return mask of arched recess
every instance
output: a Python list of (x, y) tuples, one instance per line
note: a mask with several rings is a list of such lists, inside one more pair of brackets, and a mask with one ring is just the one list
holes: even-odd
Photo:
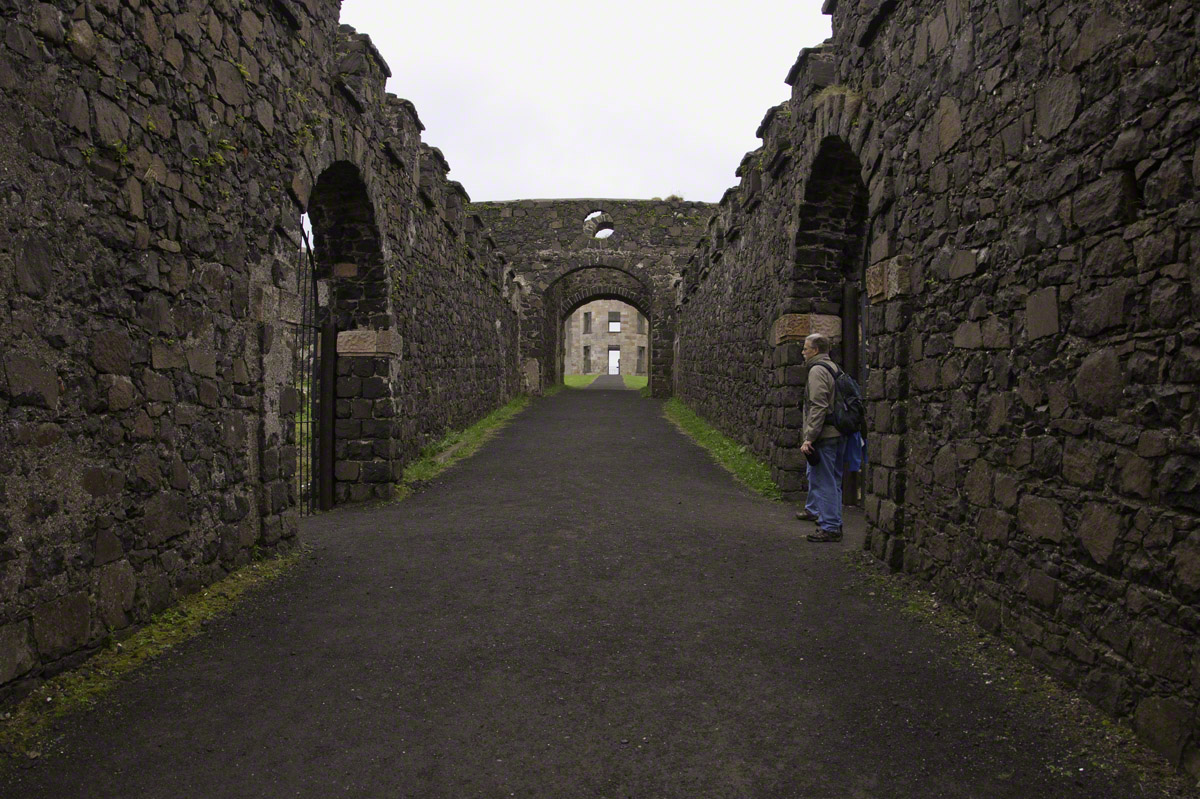
[(658, 343), (654, 296), (652, 289), (635, 276), (619, 268), (602, 266), (588, 266), (569, 271), (557, 278), (545, 289), (543, 307), (544, 316), (540, 367), (547, 386), (562, 382), (564, 355), (564, 323), (575, 310), (592, 300), (611, 299), (622, 301), (633, 307), (646, 318), (649, 329), (648, 373), (653, 386), (656, 374)]
[(306, 205), (314, 233), (313, 266), (314, 285), (312, 314), (322, 333), (321, 344), (314, 348), (320, 364), (311, 417), (319, 420), (313, 437), (316, 442), (318, 483), (338, 503), (390, 497), (396, 454), (394, 378), (401, 347), (393, 325), (389, 276), (374, 206), (359, 169), (348, 161), (336, 161), (319, 174)]
[[(809, 333), (822, 333), (834, 340), (834, 358), (856, 377), (868, 398), (868, 429), (872, 459), (868, 472), (846, 483), (848, 504), (860, 493), (868, 517), (872, 547), (895, 536), (900, 528), (904, 486), (902, 452), (881, 438), (901, 421), (902, 405), (900, 394), (885, 396), (880, 357), (894, 346), (883, 330), (883, 309), (867, 305), (867, 274), (870, 233), (867, 192), (859, 159), (846, 139), (831, 135), (821, 140), (797, 202), (793, 223), (793, 247), (789, 273), (784, 282), (787, 292), (772, 329), (776, 390), (784, 409), (800, 407), (804, 399), (806, 372), (803, 368), (802, 342)], [(802, 440), (802, 415), (784, 413), (772, 455), (772, 469), (785, 492), (798, 499), (804, 486), (804, 461), (796, 448)], [(901, 383), (894, 381), (894, 392), (899, 392)]]

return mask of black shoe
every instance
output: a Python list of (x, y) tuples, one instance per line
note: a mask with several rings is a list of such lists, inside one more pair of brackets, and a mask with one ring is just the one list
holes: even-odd
[(811, 542), (840, 542), (843, 536), (841, 527), (833, 531), (823, 530), (819, 530), (806, 536), (806, 539)]
[(818, 518), (816, 515), (812, 514), (805, 509), (800, 509), (795, 513), (795, 518), (802, 521), (811, 522), (817, 522)]

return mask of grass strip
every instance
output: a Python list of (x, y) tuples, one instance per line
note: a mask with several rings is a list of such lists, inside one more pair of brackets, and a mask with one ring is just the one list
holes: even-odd
[(419, 458), (404, 469), (401, 482), (397, 487), (397, 498), (403, 498), (412, 492), (416, 486), (432, 479), (461, 460), (473, 454), (530, 403), (529, 395), (520, 395), (464, 430), (449, 433), (439, 441), (424, 448)]
[(565, 386), (571, 388), (585, 388), (597, 379), (600, 374), (591, 374), (587, 375), (564, 375), (564, 382)]
[(629, 389), (642, 389), (648, 387), (648, 376), (643, 375), (641, 376), (627, 374), (622, 376), (625, 386)]
[(308, 552), (304, 546), (298, 546), (289, 553), (251, 563), (205, 589), (185, 597), (176, 605), (155, 615), (147, 624), (120, 642), (112, 639), (95, 655), (78, 667), (49, 679), (0, 718), (0, 757), (36, 758), (44, 735), (55, 720), (90, 707), (116, 686), (123, 676), (199, 634), (205, 625), (231, 611), (243, 597), (281, 577), (297, 565)]
[(698, 444), (709, 452), (716, 462), (729, 471), (740, 481), (756, 492), (770, 499), (781, 500), (783, 494), (771, 478), (769, 467), (754, 456), (747, 447), (727, 437), (714, 428), (676, 397), (664, 403), (664, 415)]

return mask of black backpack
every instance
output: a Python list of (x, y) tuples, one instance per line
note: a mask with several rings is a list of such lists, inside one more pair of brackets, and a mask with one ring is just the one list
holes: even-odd
[(829, 413), (829, 421), (844, 435), (862, 432), (864, 428), (865, 409), (860, 388), (855, 380), (842, 369), (835, 370), (829, 362), (821, 361), (814, 365), (823, 366), (834, 376), (835, 384), (834, 401)]

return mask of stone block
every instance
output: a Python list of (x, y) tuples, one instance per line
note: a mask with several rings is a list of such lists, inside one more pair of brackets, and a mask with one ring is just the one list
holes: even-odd
[(188, 366), (187, 360), (178, 346), (157, 343), (152, 345), (151, 354), (152, 365), (155, 370), (174, 369), (182, 369)]
[(943, 94), (933, 120), (936, 127), (940, 152), (944, 154), (950, 151), (961, 138), (963, 133), (961, 115), (958, 103), (955, 99)]
[(334, 278), (349, 278), (356, 277), (358, 273), (358, 266), (354, 263), (343, 262), (334, 264), (332, 272)]
[(99, 467), (84, 468), (80, 478), (80, 485), (91, 497), (104, 498), (117, 496), (124, 490), (125, 476), (123, 472), (114, 469)]
[(1096, 502), (1085, 503), (1079, 522), (1078, 535), (1083, 546), (1096, 564), (1105, 565), (1109, 563), (1124, 532), (1124, 523), (1119, 513), (1109, 504)]
[(967, 321), (960, 324), (956, 330), (954, 336), (954, 346), (958, 348), (967, 349), (978, 349), (982, 347), (983, 343), (982, 328), (979, 322)]
[(1059, 330), (1059, 320), (1056, 288), (1049, 287), (1032, 293), (1028, 297), (1026, 303), (1026, 333), (1028, 338), (1032, 340), (1048, 335), (1058, 334)]
[(33, 666), (35, 661), (29, 638), (29, 620), (23, 620), (0, 627), (0, 685), (27, 673)]
[(154, 547), (186, 533), (189, 528), (187, 502), (183, 496), (174, 492), (160, 492), (146, 503), (143, 516), (139, 521), (139, 528), (147, 546)]
[(995, 509), (984, 509), (979, 512), (976, 522), (977, 531), (982, 540), (991, 542), (1002, 543), (1008, 541), (1012, 519), (1011, 515)]
[(1052, 608), (1055, 604), (1058, 596), (1059, 582), (1041, 570), (1031, 570), (1026, 576), (1024, 582), (1024, 592), (1030, 601), (1043, 608)]
[(51, 288), (53, 280), (52, 257), (49, 243), (42, 237), (36, 234), (28, 234), (14, 264), (17, 287), (21, 292), (35, 298), (39, 298), (47, 294)]
[(882, 302), (886, 297), (888, 285), (888, 268), (886, 263), (875, 263), (866, 269), (866, 287), (869, 300), (873, 303)]
[(1125, 281), (1119, 281), (1095, 293), (1079, 298), (1075, 302), (1075, 313), (1072, 325), (1075, 331), (1084, 336), (1094, 336), (1106, 330), (1126, 324), (1125, 302), (1129, 287)]
[(95, 577), (97, 609), (100, 621), (113, 630), (127, 626), (128, 621), (127, 613), (133, 606), (137, 583), (135, 575), (128, 561), (122, 560), (99, 569)]
[(1021, 530), (1035, 540), (1058, 542), (1063, 540), (1064, 522), (1062, 509), (1057, 502), (1047, 498), (1027, 495), (1020, 500), (1018, 511), (1018, 519)]
[(53, 600), (35, 608), (33, 616), (33, 629), (38, 651), (42, 658), (52, 660), (80, 648), (87, 643), (90, 630), (90, 609), (86, 592), (80, 591)]
[(1174, 584), (1180, 588), (1194, 599), (1200, 595), (1200, 533), (1194, 533), (1190, 538), (1176, 545), (1172, 554), (1172, 571)]
[(976, 272), (978, 265), (978, 254), (973, 250), (958, 250), (954, 254), (950, 261), (949, 270), (950, 279), (957, 279), (971, 275)]
[(102, 529), (97, 532), (94, 542), (94, 552), (93, 563), (99, 567), (124, 557), (124, 548), (119, 538), (111, 529)]
[(1185, 744), (1191, 732), (1192, 724), (1191, 712), (1187, 704), (1179, 698), (1151, 696), (1140, 701), (1134, 713), (1134, 728), (1142, 739), (1174, 765), (1179, 765)]
[(771, 346), (777, 346), (791, 342), (802, 342), (810, 334), (818, 333), (827, 336), (835, 344), (841, 340), (841, 318), (837, 316), (818, 314), (785, 314), (777, 319), (772, 328), (771, 335)]
[(1084, 360), (1078, 371), (1074, 382), (1075, 396), (1087, 411), (1094, 416), (1098, 416), (1115, 413), (1121, 406), (1126, 381), (1126, 377), (1121, 369), (1118, 354), (1111, 348), (1104, 348), (1093, 353)]
[(1135, 219), (1138, 202), (1138, 191), (1136, 181), (1131, 172), (1123, 170), (1109, 173), (1075, 193), (1073, 200), (1073, 220), (1076, 226), (1089, 233), (1094, 233), (1113, 226), (1125, 224)]
[(1045, 81), (1037, 92), (1035, 100), (1036, 116), (1036, 130), (1043, 139), (1050, 140), (1068, 128), (1075, 118), (1081, 95), (1079, 78), (1073, 74), (1060, 76)]
[(106, 391), (106, 397), (109, 410), (114, 411), (126, 410), (134, 405), (136, 396), (132, 381), (127, 377), (107, 374), (101, 376), (100, 386)]
[(13, 354), (7, 354), (4, 359), (7, 390), (13, 404), (35, 406), (55, 411), (58, 407), (60, 396), (60, 382), (56, 371), (48, 365), (28, 356)]
[(204, 377), (215, 378), (217, 373), (215, 355), (211, 350), (197, 348), (187, 350), (186, 358), (188, 369), (194, 374)]

